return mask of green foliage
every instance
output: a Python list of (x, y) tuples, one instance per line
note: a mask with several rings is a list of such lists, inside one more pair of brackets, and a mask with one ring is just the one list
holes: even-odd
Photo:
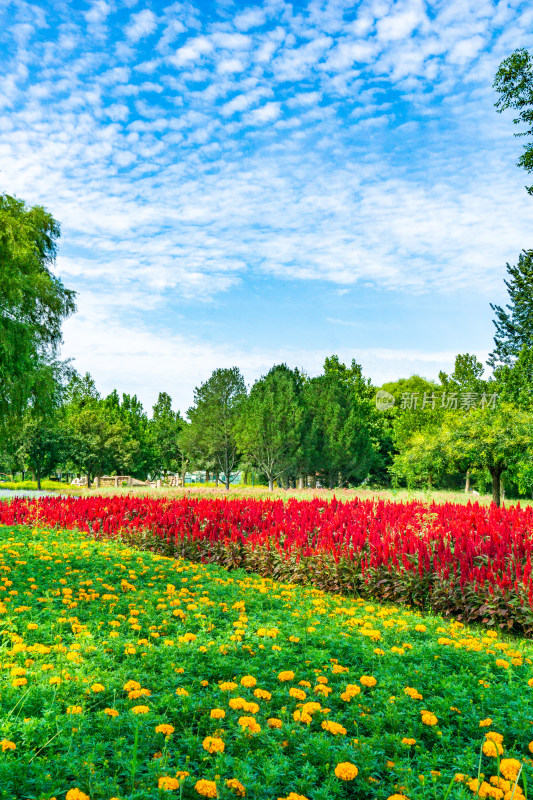
[[(530, 53), (524, 48), (519, 48), (501, 63), (496, 74), (493, 86), (499, 94), (499, 98), (495, 106), (500, 113), (509, 108), (518, 112), (518, 116), (513, 120), (514, 124), (525, 124), (527, 129), (514, 134), (518, 136), (533, 136), (533, 59)], [(533, 171), (533, 143), (529, 142), (524, 146), (524, 151), (517, 163), (529, 173)], [(529, 194), (533, 194), (533, 185), (527, 188)]]
[(38, 398), (43, 367), (53, 359), (61, 339), (61, 322), (75, 310), (74, 292), (65, 288), (51, 270), (55, 258), (57, 240), (60, 234), (59, 225), (45, 209), (39, 206), (29, 207), (23, 202), (3, 193), (0, 197), (0, 285), (2, 289), (0, 297), (0, 427), (5, 428), (9, 420), (20, 418), (30, 398)]
[(154, 473), (158, 475), (162, 474), (166, 476), (167, 471), (177, 472), (182, 466), (182, 454), (179, 444), (179, 436), (184, 426), (184, 422), (179, 413), (172, 410), (172, 399), (166, 392), (160, 392), (156, 403), (153, 407), (153, 415), (149, 425), (149, 437), (152, 450)]
[(245, 458), (266, 475), (271, 489), (274, 481), (291, 472), (297, 471), (299, 460), (304, 456), (302, 440), (306, 415), (302, 396), (303, 376), (297, 369), (293, 370), (283, 364), (275, 366), (263, 377), (254, 384), (246, 401), (242, 404), (236, 424), (236, 441)]
[[(6, 744), (0, 760), (0, 791), (10, 800), (84, 794), (95, 799), (161, 800), (166, 795), (192, 800), (201, 796), (194, 788), (200, 779), (216, 782), (219, 800), (235, 800), (225, 780), (236, 779), (245, 787), (247, 800), (277, 800), (295, 792), (310, 800), (382, 800), (399, 793), (414, 800), (442, 797), (457, 773), (467, 778), (454, 783), (452, 797), (466, 800), (474, 796), (466, 783), (482, 770), (486, 781), (499, 770), (495, 759), (479, 753), (485, 734), (494, 729), (504, 737), (505, 757), (518, 759), (527, 778), (520, 785), (532, 782), (528, 746), (531, 736), (531, 642), (426, 614), (339, 594), (327, 594), (313, 587), (276, 582), (242, 570), (227, 571), (218, 566), (170, 559), (71, 532), (58, 536), (49, 532), (2, 528), (1, 556), (11, 590), (20, 594), (4, 604), (18, 607), (3, 618), (1, 688), (2, 696), (2, 738)], [(258, 707), (254, 715), (261, 730), (253, 734), (243, 731), (238, 718), (251, 713), (234, 706), (237, 697)], [(335, 766), (347, 761), (358, 767), (356, 779), (346, 782), (335, 775)], [(184, 773), (176, 793), (158, 788), (159, 778)], [(224, 740), (224, 752), (209, 754), (202, 744), (209, 735)], [(309, 724), (294, 717), (304, 702), (316, 702)], [(130, 680), (149, 693), (129, 696)], [(422, 709), (433, 713), (436, 725), (423, 724)], [(342, 726), (336, 734), (327, 729), (326, 720)], [(224, 719), (211, 718), (212, 709), (223, 709)], [(270, 728), (267, 719), (280, 719), (281, 728)], [(160, 724), (172, 726), (169, 733), (155, 731)], [(269, 699), (255, 695), (256, 688), (269, 692)], [(147, 713), (132, 713), (137, 705), (148, 707)], [(13, 685), (21, 674), (28, 683)], [(293, 690), (306, 694), (303, 702)], [(509, 667), (497, 666), (500, 657)], [(489, 717), (490, 727), (479, 727)]]
[(180, 441), (181, 446), (187, 454), (194, 459), (201, 455), (204, 467), (214, 466), (215, 471), (224, 473), (226, 489), (229, 489), (231, 473), (238, 464), (239, 456), (235, 427), (239, 410), (246, 397), (246, 388), (243, 377), (237, 367), (215, 369), (208, 380), (194, 390), (194, 405), (187, 412), (191, 424), (184, 429)]
[(518, 264), (514, 266), (507, 265), (507, 270), (510, 276), (510, 280), (505, 280), (511, 302), (506, 307), (507, 311), (498, 305), (490, 304), (496, 315), (494, 322), (496, 330), (494, 340), (495, 348), (489, 357), (488, 364), (494, 368), (504, 365), (511, 366), (518, 356), (524, 346), (531, 348), (533, 341), (533, 250), (523, 251), (519, 256)]
[(337, 355), (325, 360), (324, 374), (308, 381), (303, 392), (310, 421), (310, 430), (308, 438), (312, 452), (310, 462), (313, 469), (319, 473), (324, 483), (329, 487), (358, 483), (367, 476), (371, 467), (376, 461), (375, 434), (377, 426), (374, 392), (369, 382), (363, 378), (360, 365), (353, 361), (350, 368), (339, 362)]

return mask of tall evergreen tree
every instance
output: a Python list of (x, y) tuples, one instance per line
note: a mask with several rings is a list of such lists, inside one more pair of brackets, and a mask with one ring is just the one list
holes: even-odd
[[(493, 86), (500, 95), (495, 107), (500, 113), (509, 108), (518, 111), (518, 116), (513, 120), (515, 124), (525, 124), (528, 130), (516, 132), (515, 136), (533, 136), (533, 57), (523, 48), (517, 50), (501, 63), (495, 77)], [(533, 172), (533, 143), (529, 142), (525, 145), (523, 153), (517, 163), (529, 173)], [(533, 186), (527, 187), (528, 193), (533, 195)]]
[(503, 364), (510, 365), (517, 359), (523, 347), (533, 347), (533, 250), (524, 250), (519, 256), (518, 264), (514, 266), (506, 265), (510, 279), (505, 281), (511, 303), (503, 307), (491, 303), (492, 310), (497, 314), (494, 322), (496, 333), (494, 339), (495, 347), (487, 362), (493, 369)]

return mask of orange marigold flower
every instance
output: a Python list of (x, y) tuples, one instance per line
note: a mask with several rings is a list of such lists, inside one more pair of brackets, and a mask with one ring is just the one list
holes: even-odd
[(136, 681), (132, 680), (130, 680), (123, 687), (124, 691), (128, 692), (133, 690), (137, 690), (141, 689), (141, 684)]
[(257, 682), (256, 678), (252, 676), (248, 675), (242, 678), (240, 682), (242, 686), (249, 687), (247, 688), (252, 688), (256, 686)]
[(373, 687), (377, 684), (377, 680), (372, 676), (363, 675), (360, 679), (360, 683), (365, 686), (369, 687)]
[(137, 705), (139, 706), (134, 706), (131, 710), (132, 713), (136, 714), (136, 715), (149, 713), (150, 709), (148, 706), (142, 705)]
[(73, 788), (75, 789), (71, 789), (67, 792), (65, 800), (90, 800), (89, 796), (77, 788)]
[(222, 709), (218, 708), (215, 708), (211, 710), (210, 714), (210, 718), (215, 719), (221, 719), (225, 717), (226, 716), (226, 712)]
[(271, 693), (265, 690), (261, 689), (255, 689), (253, 693), (255, 697), (259, 699), (270, 700), (272, 696)]
[(343, 762), (338, 764), (335, 768), (335, 776), (344, 781), (351, 781), (357, 776), (358, 772), (358, 768), (350, 762)]
[(105, 691), (105, 687), (101, 684), (100, 683), (96, 683), (91, 686), (91, 691), (94, 693), (99, 693)]
[(155, 732), (158, 733), (162, 733), (166, 736), (170, 736), (174, 731), (175, 730), (174, 726), (173, 726), (169, 724), (160, 724), (155, 727)]
[(216, 782), (202, 779), (197, 781), (194, 787), (197, 793), (205, 797), (210, 798), (217, 798), (217, 791)]
[(290, 681), (294, 680), (295, 676), (294, 672), (290, 671), (283, 671), (278, 674), (278, 677), (279, 681), (283, 682)]
[(343, 726), (330, 720), (325, 720), (321, 723), (321, 727), (334, 735), (346, 735), (347, 731)]
[(267, 720), (267, 726), (272, 729), (278, 729), (282, 727), (282, 722), (280, 719), (276, 718), (270, 718), (268, 719)]
[(220, 738), (208, 736), (204, 739), (203, 743), (203, 747), (206, 751), (210, 753), (214, 753), (223, 752), (225, 748), (225, 744)]
[(246, 793), (245, 787), (236, 779), (226, 779), (226, 786), (231, 790), (239, 797), (245, 797)]
[(493, 720), (491, 718), (487, 718), (485, 719), (480, 721), (479, 723), (479, 727), (488, 727), (492, 724)]
[(306, 692), (301, 689), (295, 688), (291, 688), (289, 692), (289, 695), (294, 698), (300, 700), (304, 700), (306, 697)]
[(2, 752), (5, 752), (9, 750), (15, 750), (17, 745), (13, 742), (4, 738), (4, 739), (0, 741), (0, 745), (2, 749)]
[(66, 712), (68, 714), (81, 714), (82, 712), (82, 707), (73, 705), (74, 706), (68, 706)]
[(402, 737), (402, 744), (409, 745), (407, 746), (412, 746), (416, 744), (416, 740), (417, 739), (404, 737), (403, 739)]
[(404, 692), (405, 694), (413, 699), (423, 699), (423, 696), (415, 689), (411, 687), (405, 687)]
[(238, 724), (244, 729), (248, 729), (252, 733), (258, 733), (261, 731), (261, 727), (257, 722), (254, 717), (247, 716), (243, 716), (238, 719)]
[(109, 708), (105, 708), (104, 711), (105, 714), (111, 717), (118, 717), (119, 713), (116, 709)]
[(521, 766), (520, 761), (510, 758), (512, 759), (501, 759), (500, 764), (500, 772), (507, 780), (515, 782), (519, 772), (520, 772)]
[(428, 711), (422, 711), (421, 714), (422, 723), (429, 726), (433, 726), (437, 725), (438, 720), (436, 716), (432, 713)]
[(158, 789), (168, 790), (172, 791), (178, 789), (180, 785), (180, 781), (176, 778), (174, 778), (167, 776), (161, 776), (158, 781)]

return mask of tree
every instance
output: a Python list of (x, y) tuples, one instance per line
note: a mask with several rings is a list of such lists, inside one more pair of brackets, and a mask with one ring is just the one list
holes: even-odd
[(37, 488), (41, 490), (41, 479), (52, 471), (60, 462), (64, 454), (64, 439), (60, 428), (56, 420), (51, 417), (46, 419), (33, 417), (28, 414), (25, 419), (18, 439), (18, 447), (17, 454), (20, 461), (34, 473), (37, 481)]
[(507, 270), (511, 278), (505, 281), (511, 303), (504, 308), (491, 303), (492, 310), (497, 314), (494, 322), (496, 333), (494, 338), (495, 348), (489, 357), (488, 364), (495, 369), (501, 364), (511, 365), (518, 356), (524, 346), (533, 347), (533, 250), (524, 250), (519, 256), (518, 264), (514, 266), (507, 265)]
[(448, 416), (448, 430), (440, 433), (445, 438), (449, 462), (463, 468), (471, 466), (489, 469), (492, 481), (492, 497), (495, 504), (500, 506), (500, 482), (503, 472), (510, 468), (533, 459), (533, 415), (521, 411), (511, 405), (502, 403), (495, 409), (476, 409), (466, 414)]
[(182, 455), (179, 444), (179, 437), (183, 428), (184, 422), (179, 413), (172, 410), (172, 398), (165, 392), (160, 392), (156, 403), (153, 407), (153, 415), (149, 425), (149, 436), (153, 453), (153, 461), (157, 474), (162, 474), (166, 477), (167, 471), (177, 471), (182, 466)]
[[(526, 49), (522, 48), (517, 50), (501, 63), (496, 74), (493, 86), (500, 95), (496, 103), (496, 107), (499, 113), (510, 108), (518, 111), (518, 116), (513, 120), (514, 124), (524, 123), (529, 128), (514, 135), (519, 136), (533, 136), (533, 59)], [(533, 170), (533, 142), (525, 145), (523, 154), (516, 163), (530, 174)], [(533, 194), (533, 186), (526, 187), (529, 194)]]
[(65, 288), (60, 280), (50, 271), (56, 256), (57, 240), (60, 234), (59, 225), (45, 209), (39, 206), (29, 207), (22, 201), (3, 193), (0, 197), (0, 324), (0, 426), (12, 417), (20, 418), (31, 395), (38, 392), (38, 374), (42, 363), (54, 358), (61, 339), (61, 324), (75, 309), (74, 292)]
[(344, 485), (350, 482), (359, 482), (366, 477), (376, 457), (372, 433), (378, 428), (374, 403), (374, 390), (363, 377), (361, 368), (354, 360), (349, 368), (340, 362), (336, 355), (325, 359), (324, 374), (310, 380), (305, 388), (305, 401), (311, 417), (311, 431), (314, 438), (315, 466), (328, 486)]
[(303, 375), (297, 370), (291, 370), (285, 363), (273, 367), (270, 371), (253, 385), (246, 401), (242, 404), (236, 426), (236, 441), (249, 463), (260, 469), (267, 477), (270, 490), (273, 490), (273, 482), (290, 471), (297, 469), (298, 460), (302, 455), (302, 432), (305, 412), (302, 400)]
[(187, 432), (189, 447), (203, 454), (206, 459), (214, 463), (217, 469), (224, 473), (226, 490), (229, 490), (231, 473), (237, 464), (239, 455), (235, 433), (235, 424), (239, 408), (246, 396), (246, 388), (243, 377), (237, 367), (215, 369), (208, 380), (194, 390), (194, 406), (187, 410), (191, 425)]

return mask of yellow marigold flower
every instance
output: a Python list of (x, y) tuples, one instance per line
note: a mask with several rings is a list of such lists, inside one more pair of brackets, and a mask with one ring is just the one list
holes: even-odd
[(321, 705), (317, 702), (312, 701), (305, 703), (302, 707), (302, 711), (307, 714), (312, 714), (316, 712), (321, 710)]
[(13, 679), (12, 684), (15, 687), (17, 687), (25, 685), (28, 683), (27, 679), (24, 677), (19, 677), (21, 678), (17, 678)]
[(123, 687), (124, 691), (129, 692), (135, 690), (140, 690), (141, 688), (141, 684), (136, 681), (132, 680), (129, 680)]
[(90, 800), (89, 796), (77, 788), (73, 788), (75, 789), (71, 789), (67, 792), (65, 800)]
[(267, 726), (272, 729), (278, 729), (282, 727), (282, 722), (280, 719), (276, 718), (270, 718), (268, 719), (267, 720)]
[(346, 728), (339, 724), (329, 720), (325, 720), (321, 723), (321, 727), (334, 735), (345, 735), (347, 732)]
[(387, 760), (386, 763), (386, 767), (391, 769), (395, 767), (396, 766), (395, 762), (391, 760)]
[[(352, 698), (360, 694), (361, 690), (361, 689), (358, 685), (352, 684), (348, 684), (346, 687), (344, 694), (349, 695), (351, 699)], [(343, 701), (344, 700), (344, 696), (342, 696)]]
[(533, 741), (531, 741), (528, 746), (529, 751), (532, 753), (533, 753)]
[(529, 679), (527, 683), (529, 685), (527, 686), (533, 687), (533, 678), (532, 678), (530, 679)]
[(201, 681), (201, 686), (204, 687), (208, 686), (210, 681), (204, 680)]
[(205, 797), (210, 798), (217, 798), (217, 788), (215, 782), (202, 779), (197, 781), (194, 787), (197, 793)]
[(278, 800), (307, 800), (309, 799), (302, 795), (300, 795), (294, 792), (290, 792), (288, 796), (285, 798), (278, 798)]
[(223, 691), (231, 691), (237, 688), (237, 684), (233, 682), (222, 682), (219, 684), (219, 688)]
[(350, 762), (343, 762), (338, 764), (335, 768), (335, 776), (344, 781), (351, 781), (357, 776), (358, 772), (358, 768)]
[(387, 800), (408, 800), (408, 799), (405, 795), (396, 793), (388, 797)]
[(72, 706), (68, 706), (66, 712), (68, 714), (81, 714), (82, 712), (82, 708), (83, 707), (74, 705)]
[(132, 713), (136, 714), (136, 715), (149, 713), (150, 709), (148, 706), (142, 705), (137, 705), (139, 706), (134, 706), (131, 710)]
[(185, 696), (183, 697), (189, 696), (189, 692), (184, 688), (182, 687), (178, 687), (176, 690), (175, 694), (178, 696)]
[(327, 697), (332, 691), (330, 687), (323, 684), (317, 684), (319, 685), (315, 686), (314, 691), (317, 694), (321, 694)]
[(208, 736), (204, 739), (203, 743), (203, 747), (206, 751), (210, 753), (214, 753), (223, 752), (225, 748), (225, 744), (220, 738)]
[(432, 713), (428, 711), (422, 711), (421, 714), (422, 723), (429, 726), (433, 726), (437, 725), (438, 720), (436, 716)]
[(242, 678), (240, 682), (242, 686), (249, 687), (247, 688), (252, 688), (256, 686), (257, 682), (256, 678), (252, 676), (248, 675)]
[(187, 771), (177, 771), (175, 776), (181, 780), (182, 780), (185, 778), (190, 776), (190, 773)]
[(454, 777), (454, 782), (464, 782), (466, 777), (464, 774), (460, 773), (456, 773)]
[(243, 709), (247, 702), (244, 698), (238, 697), (234, 698), (230, 698), (228, 705), (234, 710)]
[(306, 698), (306, 694), (303, 690), (296, 688), (291, 688), (289, 692), (289, 695), (294, 698), (299, 700), (303, 700)]
[(365, 686), (369, 687), (373, 687), (377, 684), (377, 680), (372, 676), (363, 675), (360, 679), (360, 683)]
[(210, 714), (210, 718), (215, 719), (221, 719), (225, 717), (226, 713), (223, 709), (217, 708), (211, 710)]
[(346, 672), (350, 671), (349, 670), (348, 668), (337, 664), (336, 664), (332, 666), (332, 673), (334, 674), (338, 674)]
[(242, 710), (250, 714), (256, 714), (259, 710), (259, 706), (257, 703), (253, 702), (248, 702), (246, 700), (242, 706)]
[(409, 746), (412, 746), (416, 744), (416, 739), (404, 737), (401, 741), (403, 742), (401, 743)]
[(166, 736), (170, 736), (174, 731), (175, 730), (174, 726), (173, 726), (169, 724), (160, 724), (155, 727), (155, 732), (158, 733), (162, 733)]
[(299, 721), (309, 725), (312, 721), (312, 717), (304, 711), (296, 710), (293, 714), (293, 718), (295, 721)]
[[(489, 780), (491, 784), (504, 791), (507, 792), (511, 790), (512, 786), (511, 782), (505, 779), (500, 776), (491, 776)], [(517, 787), (517, 792), (521, 791), (519, 787)]]
[(290, 681), (294, 680), (295, 676), (294, 672), (290, 671), (283, 671), (278, 674), (278, 677), (279, 681), (283, 682)]
[(178, 789), (180, 785), (179, 779), (166, 776), (161, 776), (158, 781), (158, 789), (168, 790), (172, 791)]
[(9, 750), (14, 750), (16, 749), (16, 745), (15, 743), (4, 738), (4, 739), (0, 741), (0, 745), (2, 749), (2, 752), (5, 752)]
[(91, 686), (91, 691), (94, 693), (99, 693), (105, 691), (105, 687), (101, 684), (100, 683), (96, 683)]
[(506, 779), (510, 781), (515, 782), (521, 767), (520, 761), (510, 758), (512, 759), (501, 759), (500, 764), (500, 772)]
[(254, 717), (243, 716), (238, 719), (238, 724), (244, 729), (248, 729), (252, 733), (259, 733), (261, 729), (260, 725), (257, 722)]
[(426, 626), (421, 624), (417, 624), (415, 627), (415, 631), (420, 632), (426, 632), (427, 628)]
[(62, 682), (61, 681), (60, 677), (56, 676), (49, 678), (49, 684), (52, 685), (58, 685)]
[(322, 676), (318, 676), (317, 679), (317, 683), (326, 684), (328, 683), (328, 679), (326, 677)]
[(405, 694), (413, 699), (423, 699), (423, 696), (415, 689), (411, 687), (405, 687), (404, 692)]
[(271, 693), (265, 690), (261, 689), (255, 689), (253, 693), (255, 697), (259, 699), (270, 700), (272, 696)]
[(479, 727), (488, 727), (492, 724), (493, 720), (491, 718), (487, 718), (485, 719), (480, 721), (479, 723)]
[(228, 788), (232, 791), (239, 797), (245, 797), (246, 793), (245, 787), (236, 779), (227, 779), (225, 783)]
[(499, 667), (506, 669), (509, 667), (509, 662), (503, 659), (496, 659), (495, 664)]
[(111, 717), (118, 717), (119, 713), (116, 709), (109, 708), (105, 708), (104, 711), (105, 714)]

